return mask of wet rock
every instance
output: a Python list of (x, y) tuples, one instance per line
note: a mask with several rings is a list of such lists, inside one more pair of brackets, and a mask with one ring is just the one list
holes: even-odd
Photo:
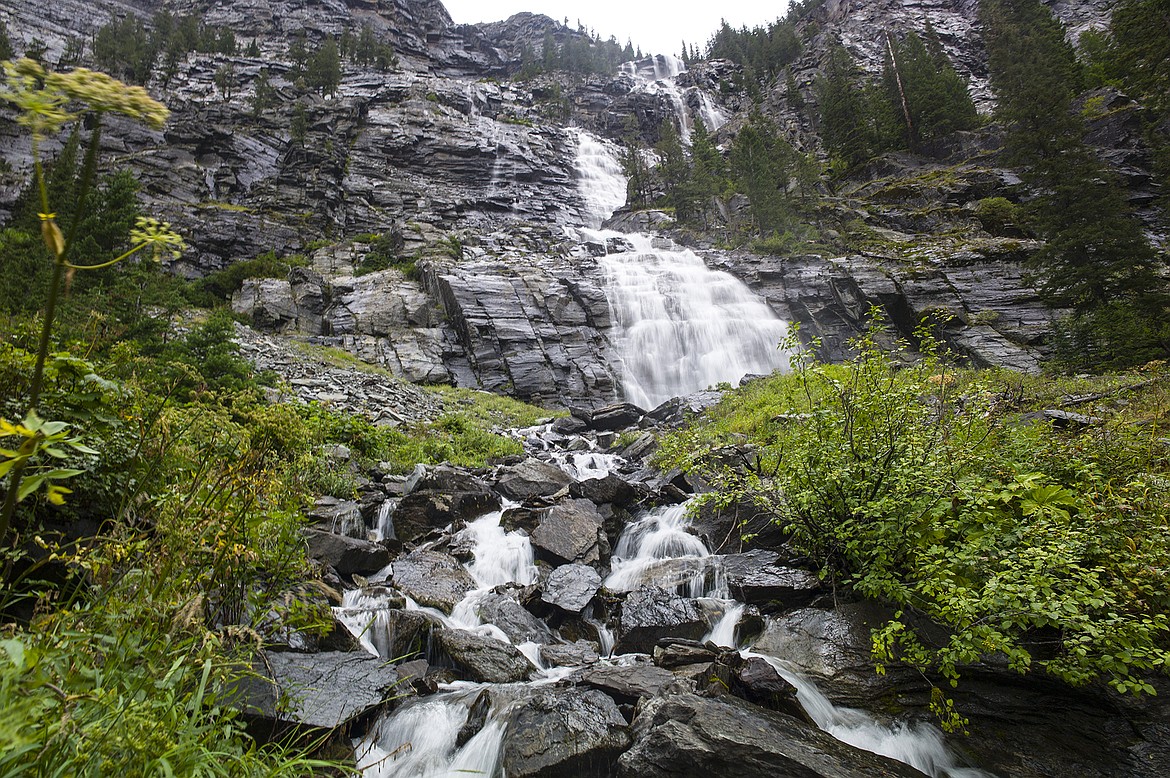
[(569, 485), (574, 480), (562, 470), (554, 465), (539, 460), (531, 459), (516, 465), (503, 468), (497, 483), (497, 488), (500, 493), (513, 500), (523, 501), (538, 497), (547, 497), (555, 494)]
[(333, 533), (363, 540), (367, 539), (367, 530), (359, 505), (352, 501), (326, 496), (316, 498), (314, 507), (307, 515), (316, 523), (316, 528)]
[(656, 665), (667, 669), (714, 662), (718, 656), (719, 652), (711, 646), (694, 641), (670, 640), (662, 642), (653, 648), (653, 658)]
[(546, 512), (542, 509), (524, 507), (508, 508), (503, 513), (501, 519), (501, 525), (507, 532), (522, 530), (530, 535), (539, 524)]
[(237, 703), (247, 716), (277, 723), (291, 724), (316, 729), (333, 729), (370, 715), (384, 707), (395, 691), (400, 676), (381, 660), (363, 652), (328, 652), (309, 654), (281, 652), (264, 652), (254, 666), (255, 674), (241, 682), (236, 695)]
[(594, 666), (585, 671), (580, 678), (580, 683), (601, 690), (622, 704), (633, 704), (643, 697), (652, 697), (678, 680), (674, 674), (668, 670), (648, 664), (637, 664), (626, 666)]
[(736, 598), (753, 605), (774, 602), (786, 608), (800, 607), (808, 604), (825, 589), (823, 584), (817, 576), (807, 571), (778, 564), (782, 556), (774, 552), (756, 549), (745, 553), (725, 555), (719, 558), (729, 587)]
[(808, 719), (796, 697), (796, 689), (781, 676), (775, 668), (761, 657), (751, 657), (742, 660), (734, 667), (730, 685), (730, 689), (733, 694), (757, 705), (802, 719)]
[(480, 600), (476, 607), (476, 611), (483, 622), (492, 624), (500, 628), (514, 644), (527, 642), (546, 643), (553, 641), (552, 633), (545, 624), (534, 616), (512, 597), (493, 593)]
[(411, 543), (416, 542), (434, 529), (440, 529), (454, 523), (474, 518), (499, 508), (499, 497), (486, 490), (478, 492), (444, 492), (427, 490), (411, 492), (401, 499), (391, 515), (397, 540)]
[(464, 597), (467, 593), (476, 588), (474, 579), (458, 561), (449, 555), (433, 551), (417, 551), (397, 559), (392, 566), (394, 586), (422, 605), (434, 607), (449, 613)]
[(526, 700), (512, 720), (504, 741), (501, 762), (504, 774), (512, 778), (559, 778), (572, 775), (604, 776), (613, 774), (618, 756), (628, 747), (630, 740), (627, 724), (610, 697), (598, 691), (573, 689), (551, 689)]
[(385, 567), (390, 561), (389, 551), (381, 545), (314, 529), (306, 529), (302, 531), (308, 544), (308, 557), (332, 566), (340, 575), (347, 576), (355, 574), (369, 575)]
[(643, 586), (630, 593), (622, 605), (617, 642), (615, 648), (616, 653), (651, 652), (660, 639), (670, 637), (698, 640), (708, 631), (707, 621), (693, 601), (654, 586)]
[(554, 562), (593, 564), (600, 561), (602, 543), (604, 539), (603, 520), (595, 505), (587, 500), (571, 499), (553, 506), (532, 533), (531, 540), (534, 547), (542, 556)]
[(434, 631), (432, 637), (438, 650), (448, 658), (463, 678), (481, 683), (511, 683), (527, 680), (535, 669), (529, 660), (515, 647), (495, 639), (460, 630), (441, 629)]
[(593, 568), (579, 564), (571, 564), (558, 567), (549, 576), (544, 586), (541, 599), (544, 602), (572, 613), (580, 613), (590, 602), (601, 586), (601, 577)]
[(717, 404), (722, 398), (722, 393), (714, 390), (707, 390), (668, 400), (646, 414), (646, 418), (666, 427), (678, 427), (707, 409)]
[(483, 729), (491, 708), (491, 694), (485, 689), (476, 698), (469, 709), (466, 722), (457, 734), (456, 745), (460, 747), (464, 745)]
[(435, 625), (429, 618), (420, 612), (394, 609), (372, 611), (369, 623), (364, 631), (363, 635), (383, 659), (395, 661), (417, 657), (425, 650), (429, 634)]
[(541, 646), (541, 658), (548, 665), (560, 667), (568, 667), (581, 666), (596, 663), (600, 658), (597, 644), (586, 640), (578, 640), (573, 643), (549, 645)]
[(599, 505), (615, 505), (619, 507), (628, 508), (638, 499), (639, 495), (638, 491), (633, 485), (612, 472), (601, 478), (588, 479), (574, 483), (570, 487), (570, 495), (588, 500)]
[(764, 710), (730, 697), (704, 698), (688, 693), (655, 698), (642, 705), (633, 723), (634, 744), (619, 760), (618, 778), (676, 778), (686, 776), (736, 775), (740, 778), (904, 778), (921, 777), (921, 773), (904, 764), (849, 746), (790, 716)]
[(584, 419), (590, 428), (598, 432), (617, 431), (637, 425), (645, 414), (644, 410), (631, 403), (622, 403), (609, 405), (595, 410), (588, 414), (588, 418)]

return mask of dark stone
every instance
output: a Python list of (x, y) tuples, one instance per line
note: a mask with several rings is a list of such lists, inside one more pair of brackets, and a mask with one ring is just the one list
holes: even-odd
[(570, 496), (586, 499), (598, 505), (609, 504), (624, 508), (629, 507), (640, 498), (638, 491), (634, 486), (615, 474), (610, 473), (602, 478), (589, 479), (574, 483), (570, 487)]
[(774, 552), (757, 549), (745, 553), (725, 555), (719, 558), (732, 594), (745, 603), (760, 604), (776, 601), (786, 608), (801, 607), (807, 605), (824, 590), (823, 584), (817, 576), (805, 570), (779, 565), (780, 555)]
[(352, 501), (326, 496), (317, 498), (313, 508), (308, 515), (314, 522), (317, 529), (362, 540), (367, 539), (367, 530), (359, 505)]
[(668, 686), (678, 681), (676, 676), (668, 670), (648, 664), (636, 664), (627, 666), (595, 666), (588, 669), (581, 676), (580, 683), (603, 691), (621, 703), (634, 704), (642, 697), (652, 697)]
[(596, 663), (600, 659), (597, 643), (586, 640), (578, 640), (573, 643), (546, 645), (541, 647), (541, 658), (546, 664), (561, 667), (567, 667), (582, 666)]
[(546, 643), (552, 642), (553, 636), (549, 628), (514, 599), (506, 595), (493, 593), (486, 596), (478, 603), (477, 612), (483, 622), (492, 624), (501, 629), (514, 644), (527, 642)]
[(692, 531), (704, 538), (709, 548), (716, 554), (727, 554), (740, 552), (754, 548), (776, 549), (783, 544), (785, 537), (779, 526), (775, 523), (773, 515), (751, 502), (745, 500), (720, 508), (713, 502), (706, 502), (701, 505), (691, 524)]
[(247, 716), (279, 724), (288, 724), (316, 729), (343, 728), (356, 719), (364, 719), (384, 707), (392, 696), (399, 681), (398, 674), (381, 660), (364, 652), (331, 652), (308, 654), (285, 652), (263, 652), (254, 666), (255, 674), (243, 680), (237, 688), (236, 701)]
[(709, 630), (707, 621), (693, 600), (687, 599), (657, 587), (643, 586), (628, 595), (622, 607), (615, 653), (651, 652), (660, 639), (670, 637), (698, 640)]
[(365, 631), (364, 636), (374, 647), (382, 659), (395, 661), (420, 655), (425, 649), (428, 637), (434, 625), (429, 618), (419, 612), (395, 609), (384, 609), (372, 611), (369, 625)]
[(484, 728), (491, 708), (491, 694), (485, 689), (476, 698), (469, 709), (466, 722), (457, 734), (456, 745), (462, 747)]
[(449, 555), (434, 551), (416, 551), (395, 561), (392, 565), (394, 586), (422, 605), (437, 608), (448, 613), (471, 591), (476, 588), (474, 579), (458, 561)]
[(617, 403), (597, 409), (591, 413), (587, 423), (591, 429), (602, 432), (607, 431), (617, 431), (636, 426), (645, 414), (644, 410), (631, 403)]
[(634, 744), (619, 760), (619, 778), (708, 778), (715, 775), (731, 775), (744, 778), (921, 778), (921, 773), (906, 765), (847, 745), (791, 716), (764, 710), (727, 696), (715, 699), (689, 694), (675, 694), (652, 699), (641, 706), (633, 724)]
[(701, 644), (696, 641), (685, 641), (670, 639), (661, 642), (653, 650), (653, 656), (655, 664), (666, 669), (672, 669), (689, 665), (715, 662), (719, 652), (715, 649), (707, 645)]
[(796, 689), (781, 676), (775, 668), (764, 659), (759, 657), (750, 657), (739, 662), (731, 677), (730, 689), (732, 693), (752, 703), (802, 719), (808, 718), (796, 697)]
[(549, 576), (544, 585), (541, 600), (571, 613), (580, 613), (590, 602), (601, 586), (601, 577), (594, 568), (578, 564), (558, 566)]
[(440, 629), (434, 631), (432, 635), (435, 645), (450, 661), (463, 678), (481, 683), (509, 683), (525, 681), (535, 669), (527, 658), (513, 646), (495, 639), (460, 630)]
[(508, 531), (522, 530), (530, 535), (539, 524), (545, 513), (543, 509), (523, 507), (511, 508), (504, 511), (501, 518), (501, 526)]
[(557, 563), (578, 563), (593, 564), (601, 561), (601, 541), (604, 537), (603, 521), (594, 504), (586, 500), (572, 499), (553, 506), (532, 533), (531, 540), (534, 547), (544, 558)]
[(562, 470), (554, 465), (539, 460), (531, 459), (519, 464), (502, 469), (497, 484), (497, 489), (509, 499), (523, 501), (538, 497), (547, 497), (555, 494), (569, 485), (574, 480)]
[(384, 568), (390, 561), (389, 551), (381, 545), (314, 529), (306, 529), (302, 531), (308, 544), (308, 556), (331, 566), (341, 575), (346, 576), (355, 574), (368, 575)]
[(618, 756), (628, 747), (630, 740), (627, 724), (611, 698), (599, 691), (572, 689), (548, 689), (525, 701), (514, 716), (504, 741), (501, 761), (504, 774), (512, 778), (563, 778), (567, 776), (606, 776), (614, 773)]
[(491, 492), (443, 492), (427, 490), (413, 491), (401, 499), (391, 515), (396, 538), (402, 542), (415, 543), (434, 529), (440, 529), (457, 522), (475, 518), (499, 508), (500, 504), (499, 498)]

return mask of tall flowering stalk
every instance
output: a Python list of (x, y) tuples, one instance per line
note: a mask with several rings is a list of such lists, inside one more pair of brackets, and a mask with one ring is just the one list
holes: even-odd
[[(39, 191), (41, 234), (53, 265), (25, 421), (16, 425), (0, 418), (0, 438), (17, 437), (20, 441), (14, 448), (0, 447), (0, 477), (8, 476), (4, 503), (0, 513), (0, 544), (6, 542), (18, 502), (44, 486), (49, 500), (59, 504), (68, 490), (57, 482), (82, 472), (68, 469), (43, 469), (26, 478), (29, 463), (42, 455), (61, 459), (64, 446), (85, 453), (94, 453), (78, 439), (69, 437), (66, 423), (40, 420), (37, 410), (62, 281), (76, 272), (108, 267), (148, 248), (157, 261), (165, 251), (177, 257), (185, 247), (182, 239), (165, 223), (141, 217), (131, 233), (131, 248), (110, 260), (77, 264), (69, 258), (95, 177), (104, 115), (119, 114), (160, 130), (170, 112), (140, 87), (131, 87), (103, 73), (80, 68), (64, 74), (48, 71), (39, 63), (29, 58), (4, 63), (0, 98), (13, 104), (19, 112), (17, 122), (30, 130), (35, 183)], [(92, 126), (71, 223), (63, 232), (50, 202), (40, 150), (44, 138), (59, 133), (66, 124), (79, 120), (88, 115)]]

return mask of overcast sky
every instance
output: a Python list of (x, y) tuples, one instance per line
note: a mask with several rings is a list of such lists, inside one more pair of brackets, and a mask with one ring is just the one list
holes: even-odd
[(561, 22), (568, 16), (570, 26), (576, 27), (578, 21), (604, 39), (614, 35), (623, 46), (628, 39), (645, 53), (680, 55), (682, 41), (703, 47), (725, 18), (733, 27), (752, 27), (774, 21), (784, 15), (788, 0), (723, 0), (719, 2), (684, 0), (671, 3), (623, 0), (595, 0), (585, 3), (562, 0), (442, 0), (456, 24), (499, 21), (521, 11), (545, 14)]

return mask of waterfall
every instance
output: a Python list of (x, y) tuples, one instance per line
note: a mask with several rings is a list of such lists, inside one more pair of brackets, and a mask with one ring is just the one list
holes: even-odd
[(612, 572), (604, 584), (612, 591), (630, 591), (646, 584), (653, 584), (669, 589), (676, 588), (691, 598), (706, 597), (723, 598), (729, 596), (721, 566), (714, 564), (708, 549), (699, 538), (687, 531), (689, 520), (687, 516), (688, 503), (657, 509), (627, 526), (621, 534), (611, 561)]
[(748, 374), (767, 374), (787, 367), (789, 357), (777, 347), (787, 335), (788, 327), (758, 296), (731, 274), (709, 269), (694, 252), (676, 247), (660, 248), (646, 236), (626, 235), (634, 250), (605, 256), (599, 262), (604, 271), (615, 329), (612, 339), (617, 347), (626, 399), (642, 407), (652, 408), (673, 397), (688, 394), (725, 382), (734, 384)]
[(611, 142), (603, 140), (583, 130), (573, 129), (577, 144), (575, 167), (579, 178), (578, 189), (586, 205), (582, 215), (585, 226), (596, 230), (615, 210), (626, 204), (627, 190), (627, 180), (623, 173), (622, 166), (618, 159), (616, 146)]
[(425, 699), (407, 706), (376, 725), (367, 736), (356, 744), (357, 766), (366, 778), (443, 778), (456, 775), (480, 775), (486, 778), (496, 775), (507, 723), (506, 711), (493, 707), (483, 728), (463, 745), (458, 745), (460, 731), (467, 724), (471, 707), (478, 697), (479, 687), (471, 691), (451, 693)]

